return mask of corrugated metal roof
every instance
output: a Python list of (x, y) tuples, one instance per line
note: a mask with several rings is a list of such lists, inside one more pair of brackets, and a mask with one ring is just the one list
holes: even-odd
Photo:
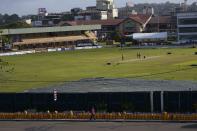
[(109, 19), (107, 20), (83, 20), (69, 21), (64, 21), (59, 23), (60, 26), (65, 25), (65, 24), (73, 26), (76, 25), (93, 25), (97, 24), (105, 26), (113, 25), (117, 25), (124, 21), (124, 19)]
[(101, 29), (101, 25), (79, 25), (77, 26), (70, 26), (54, 27), (45, 27), (33, 28), (29, 28), (13, 29), (5, 29), (1, 31), (3, 31), (2, 35), (9, 35), (24, 34), (29, 34), (40, 33), (55, 32), (60, 32), (75, 31), (79, 31), (94, 30), (99, 30)]
[(152, 15), (140, 14), (133, 14), (129, 16), (129, 19), (131, 19), (143, 25), (149, 22), (149, 21), (152, 17)]

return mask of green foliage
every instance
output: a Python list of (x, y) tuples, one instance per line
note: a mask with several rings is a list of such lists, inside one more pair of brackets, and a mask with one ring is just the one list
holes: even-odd
[(121, 105), (121, 107), (122, 111), (126, 111), (133, 112), (134, 111), (134, 107), (132, 103), (127, 101), (125, 103), (124, 101)]
[(33, 27), (31, 25), (27, 24), (28, 23), (21, 21), (17, 21), (19, 22), (15, 22), (1, 26), (0, 25), (0, 29), (10, 29), (23, 28), (28, 28)]
[(195, 109), (197, 113), (197, 104), (193, 104), (194, 111)]
[(96, 105), (96, 107), (97, 111), (102, 112), (106, 112), (107, 110), (107, 104), (103, 102)]
[(10, 24), (11, 23), (15, 22), (20, 21), (20, 17), (16, 14), (9, 15), (7, 14), (3, 14), (5, 15), (0, 14), (0, 25)]
[(11, 66), (8, 62), (4, 61), (1, 59), (0, 60), (0, 72), (13, 72), (14, 70), (13, 66), (12, 68)]
[(116, 42), (120, 42), (121, 38), (121, 34), (117, 31), (113, 31), (115, 32), (111, 33), (111, 37), (113, 41), (114, 39)]

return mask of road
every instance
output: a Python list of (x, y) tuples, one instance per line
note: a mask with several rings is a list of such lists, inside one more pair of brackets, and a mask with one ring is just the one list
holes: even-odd
[(197, 123), (161, 123), (149, 122), (151, 123), (139, 122), (140, 123), (134, 122), (127, 123), (125, 122), (93, 122), (12, 122), (6, 121), (4, 122), (0, 122), (0, 131), (159, 131), (196, 131), (197, 129)]

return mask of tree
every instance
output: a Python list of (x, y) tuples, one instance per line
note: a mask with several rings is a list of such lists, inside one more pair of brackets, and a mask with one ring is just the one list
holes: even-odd
[(4, 61), (4, 60), (0, 58), (0, 80), (1, 80), (5, 79), (7, 74), (10, 73), (14, 72), (14, 67), (6, 61)]
[(193, 107), (196, 112), (197, 112), (197, 104), (193, 104)]
[(115, 31), (110, 34), (111, 39), (117, 41), (115, 42), (120, 42), (121, 38), (121, 33), (117, 31)]
[(27, 23), (22, 21), (17, 21), (19, 22), (15, 22), (1, 26), (0, 25), (0, 29), (10, 29), (23, 28), (31, 28), (32, 26), (28, 24)]
[(3, 14), (5, 15), (0, 14), (0, 25), (3, 25), (13, 23), (21, 20), (21, 18), (16, 14), (9, 15), (7, 14)]
[(6, 46), (10, 46), (11, 40), (9, 36), (4, 36), (2, 35), (3, 31), (1, 29), (0, 31), (0, 46), (1, 48), (0, 49), (3, 50), (4, 50)]

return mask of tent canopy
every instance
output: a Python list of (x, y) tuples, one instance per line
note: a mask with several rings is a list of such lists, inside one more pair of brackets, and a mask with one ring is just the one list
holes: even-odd
[(132, 35), (127, 36), (129, 37), (133, 37), (134, 40), (159, 40), (157, 39), (162, 40), (168, 39), (167, 38), (167, 32), (159, 32), (157, 33), (135, 33)]

